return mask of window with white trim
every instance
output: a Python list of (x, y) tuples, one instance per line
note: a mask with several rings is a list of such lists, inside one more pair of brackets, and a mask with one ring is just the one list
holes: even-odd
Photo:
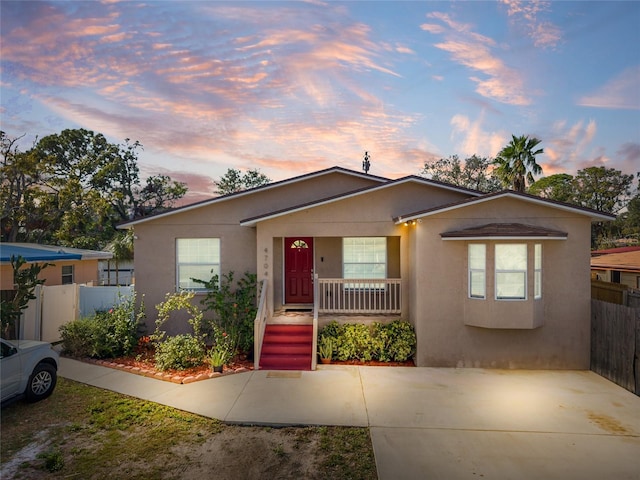
[[(347, 237), (343, 239), (343, 279), (385, 279), (387, 274), (387, 239), (384, 237)], [(377, 284), (357, 285), (368, 288), (384, 288), (384, 283)], [(355, 288), (356, 284), (345, 284), (347, 288)]]
[(209, 281), (213, 275), (220, 275), (220, 238), (178, 238), (176, 244), (177, 290), (184, 290), (205, 291), (204, 285), (193, 281), (194, 278), (205, 281)]
[(482, 299), (486, 298), (486, 244), (468, 244), (468, 266), (469, 296), (471, 298), (478, 298)]
[(538, 299), (542, 298), (542, 292), (541, 290), (542, 286), (542, 244), (535, 244), (534, 247), (534, 298)]
[(526, 300), (527, 296), (527, 244), (495, 244), (495, 295), (497, 300)]
[(63, 265), (61, 268), (61, 284), (64, 285), (69, 284), (73, 284), (74, 282), (74, 266), (72, 265)]

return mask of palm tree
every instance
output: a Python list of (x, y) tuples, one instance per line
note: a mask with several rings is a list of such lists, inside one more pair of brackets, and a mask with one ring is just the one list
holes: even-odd
[[(116, 285), (119, 285), (119, 261), (131, 261), (134, 257), (134, 239), (133, 230), (130, 229), (125, 232), (120, 232), (114, 236), (113, 240), (105, 249), (113, 253), (113, 260), (115, 261), (116, 277), (115, 279)], [(110, 273), (110, 261), (108, 261), (108, 270)]]
[(542, 140), (524, 135), (517, 137), (512, 134), (512, 140), (498, 154), (493, 162), (494, 168), (494, 174), (498, 177), (505, 187), (510, 187), (519, 192), (524, 192), (526, 187), (526, 183), (532, 184), (534, 181), (533, 175), (538, 175), (542, 174), (542, 167), (536, 163), (535, 156), (544, 152), (542, 148), (534, 150)]

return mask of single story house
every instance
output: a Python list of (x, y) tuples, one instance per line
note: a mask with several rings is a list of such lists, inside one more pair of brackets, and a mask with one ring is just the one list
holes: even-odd
[[(288, 309), (316, 309), (325, 320), (340, 315), (393, 316), (410, 321), (417, 335), (417, 366), (562, 369), (588, 369), (590, 353), (590, 281), (589, 270), (591, 221), (613, 221), (613, 215), (511, 191), (487, 194), (413, 175), (393, 180), (339, 167), (334, 167), (230, 195), (222, 196), (123, 224), (120, 228), (134, 228), (136, 287), (148, 307), (160, 303), (168, 292), (199, 287), (191, 278), (209, 279), (212, 272), (254, 272), (265, 287), (267, 324)], [(149, 329), (153, 329), (153, 314), (148, 312)], [(185, 327), (176, 321), (173, 334)], [(286, 319), (295, 324), (297, 316)]]
[(44, 285), (50, 286), (76, 283), (81, 284), (97, 284), (100, 278), (98, 265), (100, 260), (107, 260), (112, 258), (112, 253), (106, 252), (57, 246), (28, 243), (19, 243), (1, 242), (0, 247), (0, 290), (13, 290), (13, 270), (11, 264), (11, 256), (21, 256), (26, 260), (26, 264), (39, 263), (46, 263), (53, 264), (41, 271), (39, 278), (45, 280)]
[(640, 290), (640, 247), (622, 247), (620, 248), (597, 252), (592, 252), (591, 265), (592, 279), (597, 280), (625, 285), (631, 288)]

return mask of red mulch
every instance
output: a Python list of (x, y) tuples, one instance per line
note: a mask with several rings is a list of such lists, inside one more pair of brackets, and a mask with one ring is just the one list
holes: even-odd
[(408, 360), (404, 362), (385, 362), (373, 360), (369, 361), (352, 360), (342, 361), (332, 360), (330, 364), (339, 365), (345, 365), (368, 366), (384, 366), (386, 367), (390, 366), (411, 367), (415, 367), (413, 360)]
[[(83, 358), (79, 360), (154, 378), (177, 383), (188, 383), (220, 376), (249, 371), (254, 369), (253, 361), (248, 360), (245, 355), (235, 357), (229, 364), (225, 365), (222, 373), (214, 373), (210, 365), (204, 364), (184, 370), (170, 370), (160, 371), (155, 368), (154, 354), (152, 346), (148, 344), (137, 347), (135, 353), (131, 356), (100, 360)], [(376, 366), (392, 366), (415, 367), (413, 360), (402, 362), (360, 361), (359, 360), (339, 361), (333, 360), (330, 364), (337, 365)]]

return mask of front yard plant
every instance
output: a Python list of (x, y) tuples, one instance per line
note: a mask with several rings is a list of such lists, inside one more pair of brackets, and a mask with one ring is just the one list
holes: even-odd
[(136, 295), (127, 296), (120, 296), (117, 305), (107, 311), (97, 312), (93, 315), (75, 320), (61, 326), (60, 331), (64, 353), (75, 357), (109, 358), (130, 355), (138, 343), (138, 334), (145, 316), (144, 303), (136, 308)]
[(205, 346), (203, 341), (191, 334), (179, 334), (181, 335), (170, 336), (157, 343), (155, 349), (155, 356), (156, 368), (161, 371), (170, 370), (168, 369), (182, 370), (201, 365), (205, 356)]
[[(202, 364), (205, 357), (206, 349), (203, 316), (202, 311), (192, 303), (195, 293), (183, 291), (166, 295), (165, 301), (157, 305), (158, 317), (156, 321), (156, 330), (150, 337), (155, 346), (155, 354), (156, 368), (163, 370), (173, 369), (182, 370)], [(192, 328), (192, 332), (173, 336), (169, 336), (166, 331), (162, 330), (163, 325), (168, 321), (173, 312), (185, 310), (189, 316), (188, 321)]]
[(235, 272), (231, 271), (221, 276), (214, 275), (208, 280), (192, 279), (202, 285), (207, 291), (206, 297), (201, 301), (204, 311), (213, 313), (213, 323), (237, 341), (239, 351), (249, 354), (253, 353), (254, 334), (254, 322), (257, 311), (257, 275), (246, 272), (240, 280), (234, 281)]
[(208, 352), (207, 359), (212, 368), (219, 368), (227, 364), (234, 356), (237, 350), (236, 340), (230, 335), (225, 332), (218, 326), (214, 326), (214, 343)]
[(331, 359), (340, 361), (357, 360), (362, 361), (403, 362), (409, 360), (415, 354), (416, 338), (414, 330), (410, 323), (402, 320), (396, 320), (386, 324), (376, 322), (371, 325), (359, 324), (340, 324), (334, 321), (326, 325), (319, 333), (319, 349), (324, 344), (330, 341), (332, 345), (333, 354)]

